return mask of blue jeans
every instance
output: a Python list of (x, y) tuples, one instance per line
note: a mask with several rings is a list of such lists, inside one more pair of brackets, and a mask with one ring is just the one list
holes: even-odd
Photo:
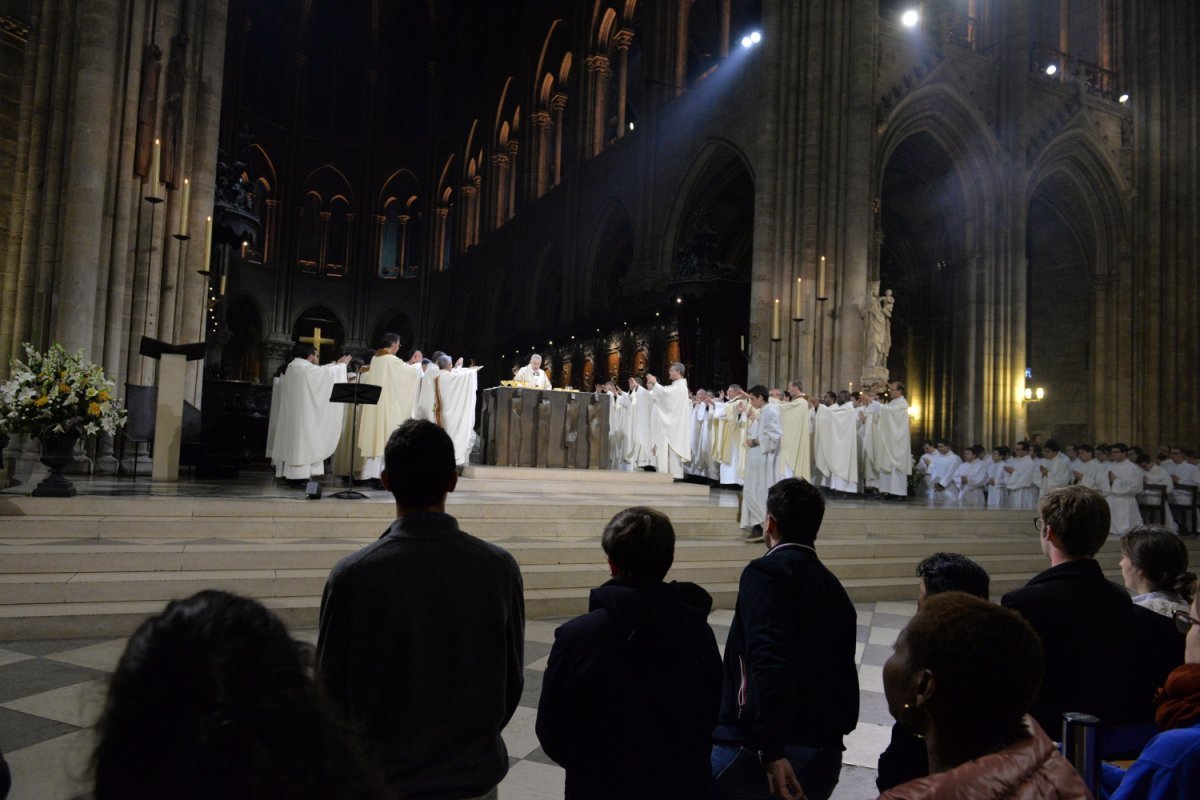
[[(714, 786), (709, 800), (772, 800), (765, 769), (760, 763), (757, 754), (743, 747), (714, 744), (711, 755), (711, 762)], [(789, 760), (808, 800), (828, 800), (839, 779), (842, 754), (840, 750), (823, 750), (800, 746), (787, 746), (784, 755)]]

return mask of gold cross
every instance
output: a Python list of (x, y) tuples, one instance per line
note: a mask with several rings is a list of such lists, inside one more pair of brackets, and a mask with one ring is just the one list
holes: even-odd
[(322, 330), (319, 326), (314, 328), (313, 336), (309, 337), (299, 337), (298, 341), (301, 343), (310, 344), (319, 349), (325, 345), (335, 345), (335, 340), (321, 337)]

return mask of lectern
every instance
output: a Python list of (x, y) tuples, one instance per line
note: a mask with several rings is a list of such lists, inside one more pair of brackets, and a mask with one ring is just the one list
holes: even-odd
[(206, 347), (204, 342), (182, 345), (173, 345), (143, 335), (139, 350), (140, 355), (158, 360), (155, 432), (152, 455), (152, 481), (178, 481), (179, 467), (182, 437), (186, 362), (205, 358)]
[[(358, 422), (357, 409), (359, 405), (377, 405), (382, 391), (382, 386), (370, 384), (362, 384), (357, 380), (352, 383), (338, 383), (333, 385), (330, 400), (335, 403), (344, 403), (350, 405), (352, 432), (350, 455), (350, 472), (347, 476), (347, 489), (331, 495), (338, 499), (352, 500), (357, 499), (367, 499), (366, 495), (353, 489), (353, 475), (357, 452), (357, 432)], [(319, 328), (316, 337), (319, 338)]]

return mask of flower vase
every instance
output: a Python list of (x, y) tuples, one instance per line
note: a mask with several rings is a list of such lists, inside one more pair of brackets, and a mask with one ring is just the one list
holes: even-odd
[(49, 474), (32, 492), (33, 497), (71, 497), (77, 494), (75, 486), (63, 473), (63, 469), (73, 463), (73, 453), (75, 444), (79, 437), (79, 432), (74, 430), (64, 433), (46, 433), (40, 439), (42, 449), (41, 460), (50, 470)]

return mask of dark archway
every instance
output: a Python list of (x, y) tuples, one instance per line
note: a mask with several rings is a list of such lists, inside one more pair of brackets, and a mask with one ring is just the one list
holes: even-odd
[(254, 302), (245, 294), (234, 299), (227, 312), (226, 323), (229, 328), (229, 339), (223, 350), (223, 360), (222, 371), (230, 379), (239, 381), (264, 382), (261, 344), (264, 334), (264, 327), (261, 315)]
[(893, 152), (884, 169), (882, 183), (881, 223), (884, 239), (880, 257), (881, 291), (892, 290), (896, 298), (892, 327), (892, 346), (887, 365), (892, 379), (906, 382), (910, 396), (928, 405), (921, 416), (928, 428), (913, 432), (925, 436), (955, 436), (954, 387), (964, 385), (966, 350), (957, 346), (969, 319), (966, 296), (966, 204), (960, 177), (949, 154), (931, 135), (920, 131), (904, 139)]
[(414, 347), (414, 327), (408, 316), (403, 313), (399, 313), (374, 328), (370, 343), (372, 347), (377, 348), (381, 346), (383, 333), (397, 333), (400, 337), (400, 355), (405, 356), (410, 355)]

